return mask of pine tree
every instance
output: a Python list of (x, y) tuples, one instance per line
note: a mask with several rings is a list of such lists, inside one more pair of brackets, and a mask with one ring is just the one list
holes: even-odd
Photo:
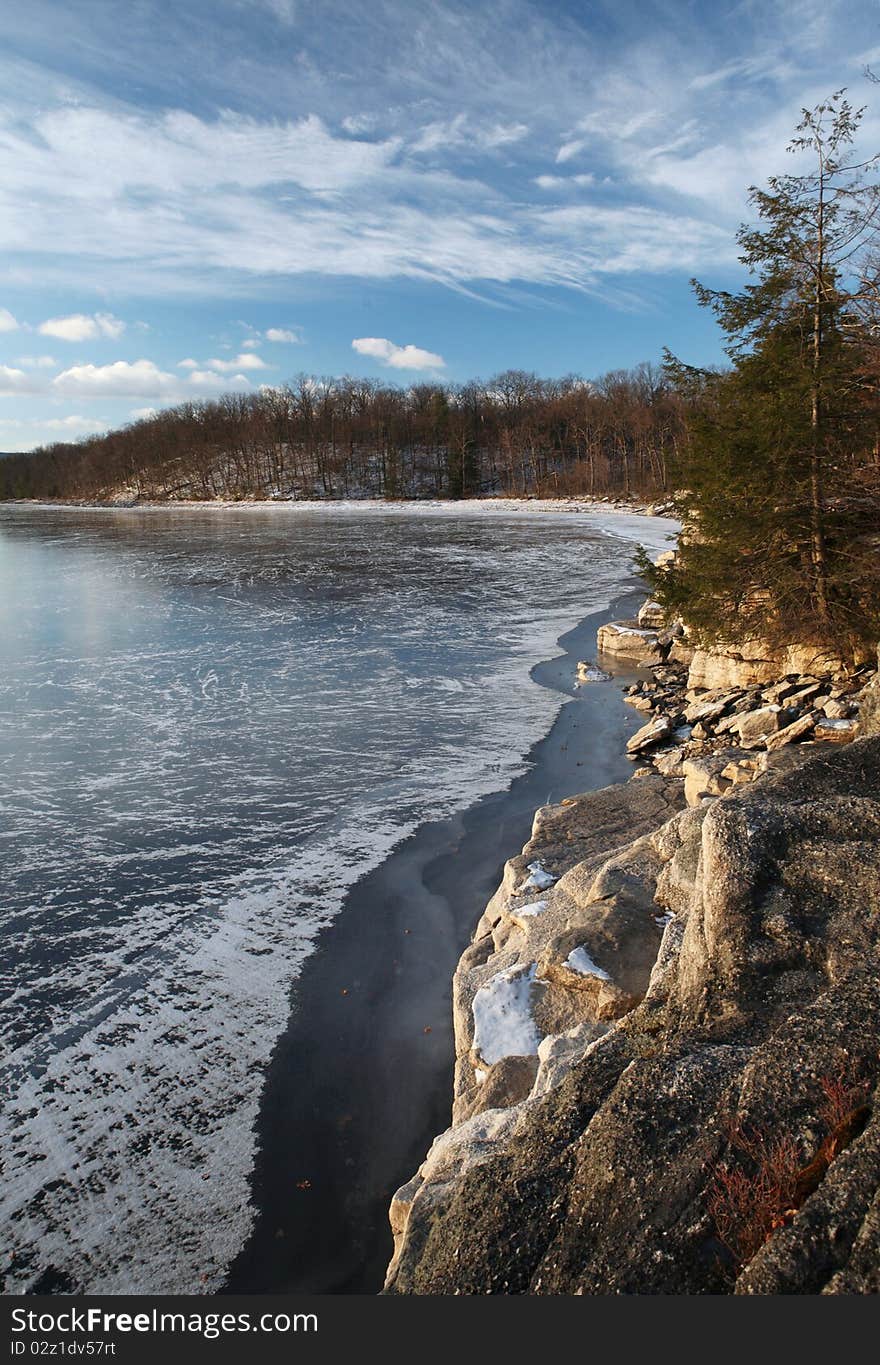
[(675, 499), (686, 528), (675, 569), (660, 575), (643, 564), (655, 594), (705, 641), (759, 637), (832, 645), (848, 652), (880, 629), (876, 534), (880, 526), (875, 456), (880, 410), (871, 361), (875, 343), (858, 309), (880, 221), (880, 190), (871, 176), (877, 158), (855, 164), (849, 152), (864, 111), (852, 109), (841, 90), (803, 116), (788, 151), (813, 157), (809, 171), (770, 178), (767, 189), (749, 189), (760, 224), (739, 230), (740, 258), (754, 278), (740, 293), (712, 290), (692, 281), (699, 303), (713, 309), (724, 332), (732, 369), (722, 373), (693, 369), (667, 355), (666, 370), (688, 403), (690, 440), (677, 476), (686, 489)]

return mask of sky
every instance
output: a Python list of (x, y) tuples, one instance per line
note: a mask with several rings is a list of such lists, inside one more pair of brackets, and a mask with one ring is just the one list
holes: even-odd
[(483, 377), (508, 368), (588, 377), (660, 358), (664, 345), (695, 365), (722, 360), (721, 337), (688, 288), (691, 276), (722, 289), (743, 282), (734, 233), (750, 215), (747, 187), (795, 166), (785, 150), (802, 110), (843, 86), (855, 105), (867, 104), (861, 147), (880, 149), (880, 88), (865, 80), (865, 65), (880, 65), (880, 4), (871, 0), (328, 0), (0, 0), (0, 450), (21, 450), (114, 427), (174, 403), (283, 383), (297, 374), (365, 376), (398, 384)]

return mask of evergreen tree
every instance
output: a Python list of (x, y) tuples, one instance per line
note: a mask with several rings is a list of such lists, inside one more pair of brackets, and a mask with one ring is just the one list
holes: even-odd
[(675, 499), (686, 529), (675, 568), (660, 574), (642, 562), (655, 594), (705, 641), (763, 636), (772, 642), (790, 638), (851, 650), (880, 629), (876, 534), (880, 525), (876, 455), (880, 404), (871, 370), (872, 336), (858, 313), (864, 279), (880, 222), (880, 191), (870, 175), (877, 158), (856, 165), (849, 153), (863, 110), (853, 110), (840, 91), (804, 115), (788, 151), (811, 155), (812, 167), (802, 173), (770, 178), (767, 190), (751, 187), (750, 197), (761, 223), (739, 229), (740, 258), (755, 278), (739, 293), (716, 291), (692, 281), (699, 303), (713, 309), (725, 334), (732, 370), (721, 373), (690, 368), (667, 354), (666, 369), (689, 407), (689, 440), (677, 476), (684, 488)]

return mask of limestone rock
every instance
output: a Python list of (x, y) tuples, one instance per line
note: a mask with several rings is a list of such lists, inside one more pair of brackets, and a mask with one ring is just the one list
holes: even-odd
[(611, 656), (618, 660), (624, 660), (636, 667), (645, 666), (653, 662), (660, 662), (663, 656), (663, 651), (658, 642), (657, 630), (642, 628), (637, 621), (624, 621), (605, 624), (599, 627), (597, 634), (597, 647), (600, 655)]
[(637, 622), (640, 627), (658, 631), (665, 626), (665, 618), (663, 609), (657, 601), (649, 600), (642, 605), (637, 615)]
[(679, 747), (675, 747), (654, 752), (653, 759), (655, 769), (666, 777), (683, 777), (683, 750)]
[(583, 1060), (589, 1050), (598, 1040), (606, 1035), (610, 1026), (600, 1022), (596, 1023), (582, 1023), (567, 1031), (545, 1038), (539, 1047), (538, 1056), (538, 1070), (531, 1094), (536, 1097), (545, 1093), (565, 1079), (572, 1065)]
[(637, 731), (627, 742), (626, 748), (629, 754), (638, 754), (659, 744), (669, 737), (674, 729), (672, 721), (669, 716), (661, 715)]
[[(560, 1294), (877, 1293), (880, 1258), (880, 915), (880, 740), (861, 739), (840, 748), (815, 744), (812, 759), (667, 820), (650, 839), (666, 871), (687, 850), (688, 874), (675, 879), (688, 904), (666, 926), (645, 1001), (598, 1038), (585, 1026), (565, 1040), (542, 1043), (537, 1063), (553, 1081), (512, 1108), (478, 1114), (436, 1141), (417, 1178), (399, 1192), (395, 1204), (396, 1255), (389, 1272), (388, 1292), (438, 1294)], [(814, 1186), (807, 1186), (752, 1245), (719, 1238), (713, 1199), (721, 1170), (742, 1160), (730, 1137), (738, 1131), (790, 1146), (794, 1171), (811, 1169), (829, 1129), (827, 1084), (842, 1076), (842, 1105), (860, 1115)]]
[(739, 718), (735, 727), (739, 736), (741, 745), (745, 749), (750, 749), (763, 744), (770, 735), (780, 730), (781, 726), (780, 718), (781, 708), (774, 703), (753, 711), (742, 714)]
[(826, 673), (831, 674), (845, 671), (845, 663), (839, 658), (829, 654), (820, 647), (803, 646), (799, 645), (776, 651), (770, 649), (765, 641), (753, 640), (736, 646), (697, 649), (690, 666), (689, 683), (690, 687), (744, 687), (753, 684), (772, 684), (790, 674)]
[(676, 639), (671, 645), (667, 657), (669, 661), (680, 663), (686, 667), (690, 668), (696, 653), (695, 647), (682, 640)]
[(773, 751), (803, 737), (814, 729), (816, 722), (816, 717), (810, 712), (766, 739), (765, 746), (768, 751)]
[[(527, 972), (538, 961), (550, 960), (549, 946), (567, 932), (574, 931), (573, 949), (591, 939), (598, 954), (604, 944), (616, 947), (630, 916), (639, 914), (645, 923), (646, 940), (653, 940), (655, 953), (659, 934), (653, 918), (653, 892), (660, 860), (646, 836), (683, 805), (683, 784), (654, 774), (635, 783), (624, 783), (537, 810), (531, 838), (522, 853), (506, 863), (502, 883), (477, 926), (475, 940), (463, 954), (453, 979), (453, 1020), (456, 1044), (455, 1111), (475, 1099), (475, 1069), (489, 1059), (474, 1055), (474, 1002), (478, 992), (501, 974)], [(578, 1024), (612, 1016), (641, 997), (650, 971), (649, 965), (636, 980), (627, 967), (618, 983), (601, 992), (582, 989), (583, 982), (556, 970), (530, 983), (529, 1008), (538, 1037), (565, 1031)], [(553, 884), (542, 890), (525, 886), (530, 868), (537, 864), (551, 873)], [(514, 1045), (511, 1054), (529, 1051)]]
[(859, 693), (859, 731), (862, 736), (875, 736), (880, 735), (880, 673)]
[(838, 743), (847, 743), (855, 738), (858, 728), (857, 722), (853, 719), (838, 718), (817, 719), (812, 734), (818, 740), (825, 740)]
[(489, 1068), (469, 1093), (456, 1103), (453, 1113), (454, 1123), (459, 1124), (476, 1115), (492, 1109), (505, 1109), (517, 1104), (529, 1095), (538, 1071), (539, 1059), (537, 1055), (510, 1055), (501, 1059)]
[(697, 806), (705, 795), (719, 796), (731, 786), (729, 779), (723, 777), (724, 769), (740, 755), (740, 750), (726, 749), (717, 752), (698, 757), (691, 757), (684, 759), (682, 766), (685, 782), (685, 799), (689, 806)]

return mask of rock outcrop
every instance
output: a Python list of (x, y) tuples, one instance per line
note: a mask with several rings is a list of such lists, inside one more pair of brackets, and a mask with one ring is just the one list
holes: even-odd
[(658, 641), (658, 633), (656, 629), (640, 625), (638, 620), (629, 620), (605, 624), (598, 629), (598, 647), (600, 659), (604, 656), (619, 661), (625, 661), (638, 667), (650, 662), (659, 662), (664, 656), (665, 652)]
[[(682, 783), (655, 774), (539, 812), (532, 841), (510, 864), (458, 972), (456, 998), (459, 1057), (455, 1125), (434, 1144), (418, 1174), (396, 1195), (391, 1214), (396, 1246), (386, 1290), (393, 1293), (654, 1293), (867, 1293), (880, 1291), (880, 827), (880, 739), (861, 739), (842, 747), (823, 745), (693, 808), (682, 809)], [(510, 1031), (529, 1051), (491, 1061), (474, 1054), (473, 1002), (488, 983), (505, 972), (520, 977), (519, 1004), (533, 1031)], [(500, 1008), (487, 1035), (503, 1046), (505, 1018)], [(552, 882), (525, 887), (537, 869)]]
[(644, 670), (650, 677), (627, 686), (626, 702), (649, 718), (626, 743), (631, 759), (667, 776), (684, 777), (687, 804), (696, 806), (704, 797), (721, 795), (733, 785), (747, 783), (766, 770), (806, 759), (807, 752), (792, 760), (779, 758), (792, 746), (809, 751), (825, 743), (848, 743), (857, 736), (880, 732), (880, 701), (876, 671), (870, 662), (837, 674), (789, 674), (761, 684), (720, 688), (691, 687), (688, 669), (668, 657), (663, 664), (648, 663)]
[(737, 646), (696, 649), (690, 664), (689, 685), (693, 687), (720, 688), (745, 687), (765, 684), (787, 674), (837, 673), (846, 670), (845, 662), (818, 646), (794, 645), (782, 650), (772, 650), (764, 641), (755, 640)]

